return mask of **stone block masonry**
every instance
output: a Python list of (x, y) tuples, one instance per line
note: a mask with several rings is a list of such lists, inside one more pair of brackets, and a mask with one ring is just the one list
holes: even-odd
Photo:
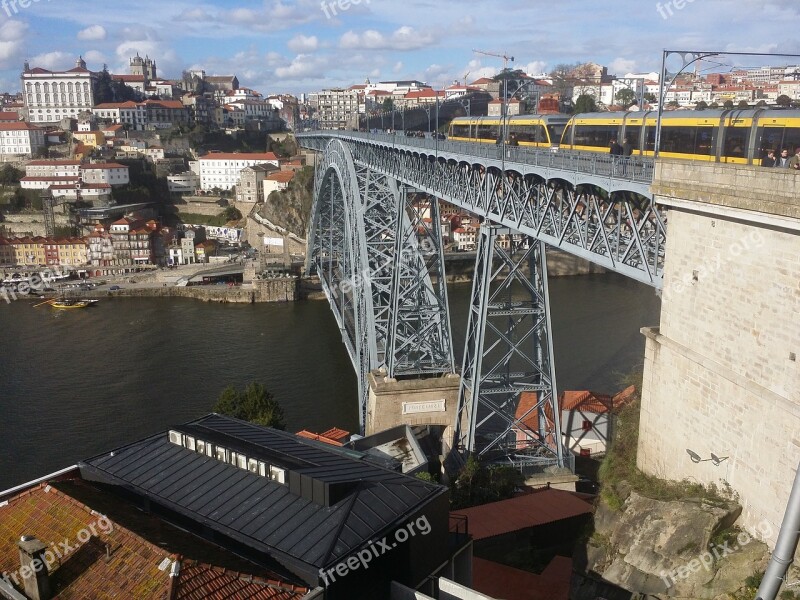
[[(772, 539), (763, 540), (774, 545), (800, 456), (800, 301), (800, 174), (749, 166), (658, 161), (653, 189), (658, 203), (670, 207), (660, 328), (642, 330), (647, 339), (640, 430), (638, 464), (643, 471), (669, 479), (692, 479), (706, 484), (726, 482), (738, 495), (743, 508), (742, 523), (752, 534), (759, 535), (757, 525), (765, 520), (774, 525)], [(687, 449), (699, 455), (704, 462), (693, 463)], [(710, 460), (712, 454), (724, 459), (718, 464)]]

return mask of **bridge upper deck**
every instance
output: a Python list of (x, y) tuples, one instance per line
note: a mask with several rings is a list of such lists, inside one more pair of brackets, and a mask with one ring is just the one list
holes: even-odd
[(367, 142), (403, 151), (432, 154), (446, 160), (479, 162), (500, 168), (516, 169), (521, 165), (535, 168), (552, 177), (559, 177), (575, 183), (593, 183), (610, 192), (621, 190), (636, 192), (649, 197), (654, 171), (654, 158), (635, 156), (623, 158), (600, 152), (558, 151), (530, 147), (442, 140), (434, 138), (421, 138), (395, 134), (339, 131), (315, 131), (296, 134), (297, 138), (315, 149), (321, 150), (324, 143), (314, 144), (313, 139), (324, 140), (330, 138)]

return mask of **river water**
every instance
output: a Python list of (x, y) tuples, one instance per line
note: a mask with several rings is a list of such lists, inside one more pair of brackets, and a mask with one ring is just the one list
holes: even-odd
[[(328, 305), (322, 301), (249, 305), (211, 304), (189, 299), (117, 299), (104, 299), (96, 306), (85, 310), (59, 311), (24, 300), (0, 305), (0, 491), (70, 465), (76, 461), (141, 438), (209, 412), (221, 390), (228, 385), (242, 387), (252, 381), (262, 382), (284, 406), (289, 430), (307, 429), (321, 431), (334, 426), (357, 431), (356, 379)], [(550, 284), (558, 389), (588, 389), (611, 393), (618, 388), (619, 376), (642, 364), (644, 343), (639, 328), (658, 324), (660, 303), (652, 289), (616, 274), (553, 278)], [(460, 362), (471, 284), (455, 284), (449, 290), (456, 351)]]

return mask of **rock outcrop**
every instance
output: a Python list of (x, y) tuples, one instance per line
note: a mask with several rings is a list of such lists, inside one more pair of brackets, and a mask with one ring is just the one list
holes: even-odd
[(660, 502), (630, 491), (620, 511), (613, 511), (601, 502), (595, 515), (595, 531), (587, 546), (587, 572), (597, 574), (605, 581), (650, 598), (685, 600), (723, 600), (744, 587), (747, 577), (765, 570), (769, 556), (767, 546), (733, 527), (742, 509), (735, 503), (694, 499)]

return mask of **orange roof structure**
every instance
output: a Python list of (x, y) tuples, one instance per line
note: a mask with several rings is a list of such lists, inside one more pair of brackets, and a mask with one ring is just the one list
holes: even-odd
[(303, 438), (315, 440), (335, 446), (343, 446), (350, 436), (350, 432), (334, 427), (321, 434), (314, 433), (307, 430), (303, 430), (297, 433), (298, 436)]
[(470, 532), (476, 541), (507, 534), (591, 513), (592, 506), (572, 493), (561, 490), (545, 488), (522, 496), (460, 510), (453, 514), (467, 516)]
[(200, 157), (200, 160), (251, 160), (272, 161), (277, 161), (278, 157), (273, 152), (259, 153), (232, 153), (216, 152), (214, 153), (210, 153)]
[[(17, 542), (21, 535), (33, 535), (49, 547), (45, 559), (54, 558), (48, 567), (54, 597), (67, 600), (89, 598), (97, 599), (132, 598), (139, 600), (229, 600), (239, 598), (262, 600), (298, 600), (306, 595), (310, 589), (267, 577), (246, 573), (185, 558), (162, 548), (79, 501), (68, 493), (42, 482), (11, 497), (0, 506), (0, 573), (7, 574), (12, 584), (18, 584), (20, 566)], [(69, 473), (62, 477), (70, 482), (67, 489), (79, 491), (85, 487), (71, 479)], [(267, 573), (254, 565), (252, 573)], [(198, 546), (205, 546), (205, 542), (197, 540)], [(154, 528), (163, 533), (161, 525)], [(243, 566), (251, 563), (238, 561)]]
[(569, 596), (570, 581), (572, 573), (572, 559), (560, 556), (556, 556), (540, 575), (539, 575), (480, 558), (473, 558), (473, 589), (483, 594), (507, 600), (567, 600)]

